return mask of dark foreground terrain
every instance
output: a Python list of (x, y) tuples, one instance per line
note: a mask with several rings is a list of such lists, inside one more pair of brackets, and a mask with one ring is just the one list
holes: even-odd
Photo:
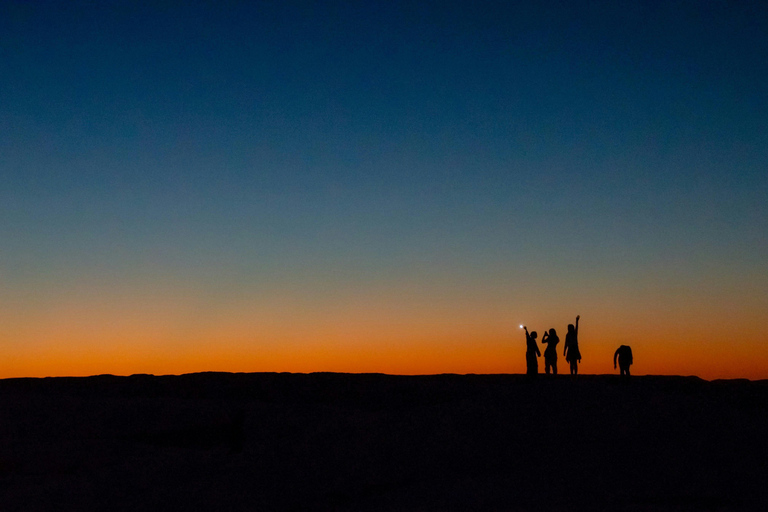
[(704, 381), (694, 377), (633, 377), (628, 383), (615, 376), (561, 376), (531, 380), (519, 375), (390, 376), (374, 374), (245, 374), (205, 373), (179, 376), (152, 376), (26, 379), (0, 380), (0, 510), (93, 510), (124, 511), (223, 510), (768, 510), (768, 381)]

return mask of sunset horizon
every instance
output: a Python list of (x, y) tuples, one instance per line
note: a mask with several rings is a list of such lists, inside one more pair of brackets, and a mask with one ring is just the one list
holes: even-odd
[(539, 332), (556, 328), (559, 374), (570, 371), (563, 354), (566, 327), (580, 314), (580, 374), (614, 374), (613, 351), (628, 344), (634, 353), (633, 375), (694, 375), (704, 379), (768, 379), (768, 12), (760, 2), (720, 3), (469, 2), (192, 2), (176, 5), (76, 2), (0, 2), (0, 378), (194, 372), (332, 372), (406, 374), (526, 373), (526, 339), (521, 324)]

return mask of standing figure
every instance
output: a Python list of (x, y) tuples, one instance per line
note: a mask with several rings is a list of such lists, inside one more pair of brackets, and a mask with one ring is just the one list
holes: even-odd
[(616, 361), (618, 356), (618, 364), (620, 368), (620, 375), (630, 377), (630, 365), (633, 364), (633, 357), (631, 347), (625, 345), (621, 345), (616, 351), (614, 355), (614, 369), (616, 369)]
[(536, 331), (529, 333), (526, 326), (524, 326), (526, 337), (526, 341), (527, 349), (526, 353), (527, 373), (529, 375), (536, 375), (538, 372), (538, 363), (537, 358), (541, 355), (536, 341), (537, 335)]
[(550, 367), (554, 375), (557, 375), (557, 351), (556, 346), (560, 341), (555, 329), (551, 328), (548, 333), (546, 331), (543, 336), (541, 342), (547, 344), (544, 354), (545, 364), (545, 373), (550, 375)]
[(577, 314), (575, 328), (573, 324), (568, 324), (568, 331), (565, 338), (564, 349), (564, 355), (566, 359), (570, 364), (570, 373), (574, 375), (578, 374), (578, 364), (581, 360), (581, 356), (578, 345), (578, 329), (580, 316)]

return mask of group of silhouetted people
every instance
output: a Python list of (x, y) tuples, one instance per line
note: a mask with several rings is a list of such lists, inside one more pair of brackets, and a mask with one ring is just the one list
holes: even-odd
[[(578, 375), (578, 364), (582, 361), (578, 343), (578, 331), (580, 315), (577, 315), (575, 324), (569, 324), (565, 340), (563, 354), (570, 366), (570, 375)], [(557, 345), (560, 341), (556, 329), (552, 328), (545, 332), (541, 339), (541, 344), (547, 344), (544, 354), (545, 373), (557, 375)], [(525, 329), (527, 349), (526, 353), (527, 375), (538, 375), (538, 358), (541, 354), (536, 341), (537, 331), (529, 332), (526, 326), (521, 326)], [(629, 367), (633, 362), (631, 347), (622, 344), (614, 353), (614, 370), (618, 359), (618, 365), (622, 376), (630, 376)]]

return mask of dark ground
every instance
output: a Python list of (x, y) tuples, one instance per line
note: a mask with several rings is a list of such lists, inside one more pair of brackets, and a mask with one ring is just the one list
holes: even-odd
[(694, 377), (633, 377), (628, 383), (617, 376), (539, 377), (532, 381), (521, 375), (390, 376), (377, 374), (251, 374), (205, 373), (180, 376), (152, 376), (25, 379), (0, 379), (0, 510), (131, 510), (622, 510), (768, 510), (768, 381), (704, 381)]

